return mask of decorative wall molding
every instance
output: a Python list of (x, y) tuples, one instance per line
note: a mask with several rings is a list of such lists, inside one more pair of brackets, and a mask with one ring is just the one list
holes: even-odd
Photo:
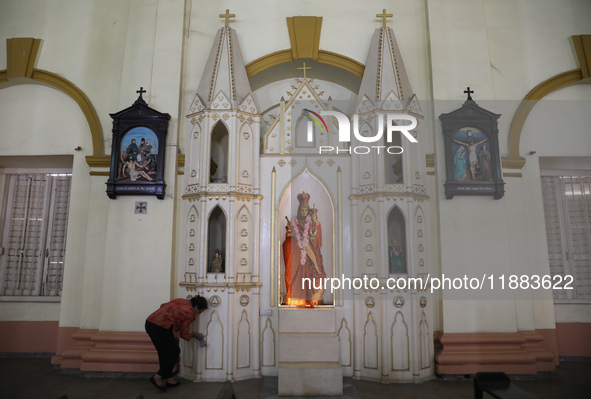
[[(90, 156), (86, 156), (85, 158), (87, 163), (91, 168), (96, 167), (110, 167), (110, 162), (111, 158), (110, 155), (105, 155), (97, 156), (94, 155)], [(108, 176), (108, 171), (107, 174)]]
[(41, 39), (27, 38), (13, 38), (6, 40), (7, 44), (7, 79), (22, 77), (32, 79), (34, 67), (37, 61), (38, 52), (41, 44)]
[(317, 59), (319, 51), (319, 44), (323, 17), (305, 16), (286, 17), (291, 46), (291, 51), (293, 59), (306, 58)]
[(29, 84), (33, 83), (47, 85), (63, 92), (69, 96), (77, 103), (84, 115), (88, 123), (92, 138), (94, 156), (100, 156), (104, 154), (102, 130), (98, 116), (87, 96), (76, 86), (71, 82), (64, 78), (54, 73), (39, 69), (33, 67), (37, 61), (41, 39), (25, 38), (13, 38), (7, 40), (7, 69), (0, 71), (0, 89), (7, 87), (13, 84)]
[(575, 35), (571, 36), (575, 50), (579, 63), (583, 79), (591, 77), (591, 35)]
[(363, 64), (353, 59), (340, 54), (319, 49), (319, 44), (321, 29), (322, 17), (288, 17), (287, 22), (291, 45), (290, 49), (281, 50), (261, 57), (249, 63), (245, 66), (247, 74), (249, 78), (256, 74), (274, 66), (302, 58), (310, 58), (316, 60), (321, 63), (331, 65), (344, 70), (362, 78), (365, 68)]

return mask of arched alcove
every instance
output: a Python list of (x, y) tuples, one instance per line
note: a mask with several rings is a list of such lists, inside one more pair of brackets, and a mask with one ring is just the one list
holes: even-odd
[[(316, 143), (318, 136), (321, 132), (316, 124), (311, 121), (307, 116), (302, 115), (296, 120), (295, 141), (295, 148), (318, 148)], [(312, 130), (312, 141), (308, 141), (308, 125), (310, 125)]]
[(212, 131), (211, 140), (210, 167), (210, 182), (215, 183), (227, 183), (228, 179), (228, 163), (229, 137), (228, 130), (225, 124), (220, 121), (214, 127)]
[(207, 273), (225, 273), (225, 265), (226, 255), (225, 251), (226, 245), (226, 217), (222, 209), (218, 206), (216, 206), (211, 213), (209, 219), (207, 233), (208, 240), (207, 249)]
[[(281, 299), (279, 303), (283, 305), (304, 306), (307, 299), (312, 302), (311, 298), (304, 297), (307, 293), (296, 292), (293, 285), (298, 283), (301, 288), (301, 278), (318, 276), (309, 276), (303, 271), (310, 270), (311, 263), (325, 277), (332, 278), (334, 274), (335, 245), (334, 240), (334, 205), (328, 191), (321, 181), (305, 169), (301, 174), (295, 177), (283, 193), (279, 204), (278, 219), (280, 238), (283, 247), (279, 249), (281, 253), (280, 286), (279, 292)], [(290, 254), (303, 254), (298, 249), (298, 237), (302, 241), (307, 233), (315, 254), (319, 254), (313, 262), (308, 254), (302, 257), (285, 255), (286, 249), (285, 243), (290, 242)], [(307, 232), (304, 223), (298, 233), (293, 226), (297, 222), (300, 206), (303, 202), (307, 204), (311, 216), (315, 214), (315, 219), (310, 216), (309, 225)], [(332, 305), (334, 301), (334, 296), (328, 288), (313, 301), (322, 301), (318, 305)], [(286, 234), (287, 218), (292, 225), (291, 239), (287, 239)], [(286, 264), (286, 257), (291, 263)], [(303, 258), (304, 265), (300, 267)]]
[(73, 154), (76, 145), (86, 149), (92, 147), (92, 139), (88, 131), (88, 125), (83, 114), (74, 100), (62, 92), (49, 87), (37, 84), (21, 84), (8, 87), (0, 91), (0, 119), (2, 123), (2, 141), (0, 148), (0, 155), (34, 155), (39, 156)]
[(388, 269), (390, 274), (397, 273), (407, 273), (407, 260), (405, 224), (404, 216), (398, 207), (396, 205), (389, 213), (387, 221), (388, 235), (388, 245), (387, 249)]
[[(104, 152), (103, 147), (103, 136), (98, 116), (87, 96), (77, 87), (70, 81), (55, 73), (35, 68), (41, 43), (41, 39), (26, 38), (12, 38), (7, 40), (7, 70), (0, 70), (0, 90), (7, 88), (13, 85), (28, 84), (32, 83), (52, 87), (64, 93), (75, 101), (84, 115), (90, 129), (93, 152), (93, 157), (102, 156)], [(67, 119), (62, 117), (63, 121)]]

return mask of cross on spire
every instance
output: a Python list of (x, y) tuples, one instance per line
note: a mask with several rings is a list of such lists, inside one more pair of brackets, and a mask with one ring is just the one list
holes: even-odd
[(309, 67), (306, 67), (306, 65), (304, 61), (303, 63), (303, 67), (299, 68), (296, 69), (301, 70), (305, 71), (304, 72), (304, 79), (306, 79), (306, 70), (309, 70), (313, 68)]
[(221, 18), (225, 18), (225, 27), (228, 27), (229, 25), (229, 18), (233, 18), (237, 16), (235, 14), (231, 14), (229, 13), (229, 9), (226, 9), (226, 13), (224, 14), (219, 14), (220, 19)]
[(467, 90), (464, 91), (468, 96), (467, 100), (472, 100), (471, 95), (471, 94), (475, 92), (472, 90), (470, 90), (470, 87), (467, 87)]
[(146, 93), (147, 91), (142, 88), (144, 87), (140, 87), (140, 90), (139, 90), (135, 92), (140, 94), (140, 98), (142, 98), (142, 93)]
[(384, 27), (388, 26), (386, 25), (387, 21), (386, 18), (391, 17), (393, 17), (393, 14), (388, 14), (386, 13), (386, 9), (383, 9), (383, 13), (382, 14), (378, 14), (375, 16), (383, 19), (383, 27)]

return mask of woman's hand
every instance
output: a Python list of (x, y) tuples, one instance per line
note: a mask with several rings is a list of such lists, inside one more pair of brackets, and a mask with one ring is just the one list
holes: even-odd
[(193, 333), (193, 337), (199, 340), (202, 340), (204, 337), (204, 335), (200, 333)]

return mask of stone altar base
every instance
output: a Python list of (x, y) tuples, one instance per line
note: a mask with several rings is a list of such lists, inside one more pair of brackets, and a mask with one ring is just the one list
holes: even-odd
[(339, 346), (336, 325), (336, 311), (331, 308), (316, 308), (312, 309), (290, 308), (279, 308), (279, 353), (278, 392), (279, 396), (339, 396), (343, 394), (342, 370), (339, 357)]

